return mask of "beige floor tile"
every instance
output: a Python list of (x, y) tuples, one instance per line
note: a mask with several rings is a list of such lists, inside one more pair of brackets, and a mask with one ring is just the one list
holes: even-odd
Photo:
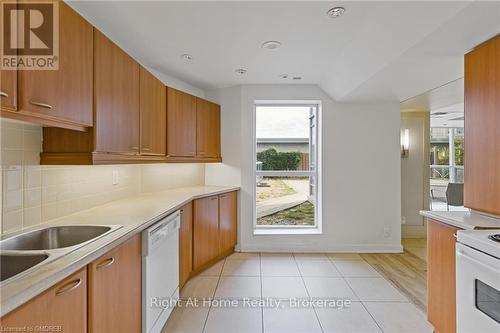
[(374, 302), (366, 302), (364, 304), (370, 313), (385, 333), (433, 333), (433, 326), (427, 322), (425, 314), (416, 308), (413, 304), (409, 303)]
[(292, 333), (299, 332), (310, 333), (321, 332), (321, 328), (313, 308), (311, 307), (291, 306), (288, 304), (283, 304), (278, 307), (264, 308), (263, 313), (263, 317), (264, 333), (276, 333), (280, 332), (287, 333)]
[(303, 277), (304, 281), (306, 285), (307, 290), (311, 298), (334, 299), (347, 299), (353, 301), (359, 300), (358, 299), (344, 279), (345, 278), (327, 277)]
[(363, 260), (361, 256), (359, 254), (355, 253), (327, 253), (326, 255), (331, 259), (335, 261), (338, 260)]
[(218, 308), (211, 307), (205, 328), (204, 333), (238, 333), (242, 332), (249, 333), (258, 333), (262, 332), (262, 312), (260, 308), (242, 307), (229, 308), (225, 307), (216, 307)]
[(381, 332), (381, 330), (371, 316), (360, 302), (352, 302), (350, 307), (340, 308), (320, 308), (316, 307), (316, 311), (323, 329), (323, 333), (358, 333)]
[(341, 275), (334, 265), (330, 260), (305, 260), (303, 261), (297, 261), (298, 268), (302, 276), (307, 277), (340, 277)]
[(379, 277), (381, 276), (371, 265), (364, 261), (349, 261), (345, 260), (343, 261), (335, 261), (334, 264), (340, 272), (342, 276), (347, 277)]
[(426, 248), (427, 246), (427, 239), (425, 238), (403, 238), (402, 240), (402, 244), (404, 248), (409, 247), (413, 247)]
[(294, 256), (296, 260), (324, 260), (328, 259), (328, 258), (325, 253), (294, 253)]
[(222, 273), (223, 276), (260, 276), (260, 262), (259, 258), (251, 258), (253, 259), (235, 260), (227, 260), (224, 265)]
[(261, 282), (260, 277), (237, 276), (221, 276), (215, 295), (216, 298), (238, 299), (249, 298), (261, 298)]
[(261, 262), (262, 276), (301, 276), (299, 271), (296, 263), (293, 257), (271, 258), (262, 257)]
[(196, 276), (187, 282), (185, 286), (182, 288), (180, 296), (182, 299), (193, 298), (208, 298), (213, 297), (219, 278), (220, 277), (208, 276)]
[(169, 318), (165, 326), (162, 331), (162, 333), (202, 333), (203, 329), (209, 310), (209, 306), (203, 307), (199, 307), (187, 306), (184, 301), (181, 307), (177, 307), (172, 313)]
[(222, 270), (225, 260), (221, 260), (212, 266), (208, 268), (198, 275), (201, 276), (220, 276), (222, 271)]
[(361, 301), (385, 301), (408, 302), (407, 298), (386, 280), (383, 278), (346, 278), (347, 282)]
[(260, 256), (259, 253), (241, 252), (234, 252), (225, 259), (230, 260), (234, 260), (253, 259), (259, 259)]
[(288, 299), (293, 297), (300, 298), (308, 298), (308, 294), (301, 277), (262, 277), (262, 293), (263, 297), (266, 297), (282, 299)]
[(293, 257), (293, 253), (289, 253), (271, 252), (264, 252), (262, 253), (261, 254), (261, 258), (264, 259), (278, 259), (287, 258), (292, 259)]

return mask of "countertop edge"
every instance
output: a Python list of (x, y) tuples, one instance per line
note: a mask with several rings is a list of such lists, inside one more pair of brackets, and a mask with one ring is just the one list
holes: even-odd
[[(15, 296), (10, 296), (5, 303), (3, 296), (0, 305), (0, 318), (33, 299), (66, 278), (89, 264), (112, 249), (122, 244), (163, 218), (179, 209), (186, 204), (194, 200), (221, 194), (240, 190), (240, 186), (219, 187), (221, 188), (204, 193), (194, 194), (158, 215), (132, 228), (127, 232), (123, 234), (118, 233), (116, 234), (112, 233), (89, 243), (66, 255), (46, 265), (50, 265), (59, 260), (68, 259), (69, 256), (81, 256), (73, 262), (68, 264), (63, 268), (47, 277), (41, 279), (35, 283), (30, 284), (29, 288), (24, 290)], [(154, 195), (156, 193), (169, 192), (167, 191), (150, 192), (141, 194), (140, 196)], [(57, 219), (52, 222), (43, 223), (43, 226), (57, 225)], [(95, 249), (89, 249), (99, 243), (104, 243)], [(15, 280), (8, 281), (9, 284), (19, 282)], [(9, 237), (20, 232), (16, 232), (7, 236)], [(77, 254), (82, 251), (87, 252), (83, 254)], [(19, 278), (27, 278), (29, 276), (22, 276)], [(91, 209), (95, 209), (103, 206), (98, 206)], [(27, 232), (24, 229), (21, 233)]]
[(491, 229), (500, 229), (500, 219), (495, 218), (490, 216), (481, 214), (473, 211), (472, 212), (468, 211), (458, 212), (457, 211), (451, 212), (438, 212), (422, 210), (418, 213), (423, 216), (427, 218), (431, 219), (459, 228), (466, 230)]

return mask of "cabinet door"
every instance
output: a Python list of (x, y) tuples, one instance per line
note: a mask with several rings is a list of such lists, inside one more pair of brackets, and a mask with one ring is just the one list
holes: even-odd
[(220, 253), (223, 253), (232, 250), (236, 244), (237, 240), (237, 192), (230, 192), (219, 195), (219, 221), (220, 243)]
[(17, 70), (0, 70), (0, 105), (2, 109), (17, 110)]
[(194, 157), (196, 153), (196, 97), (169, 87), (167, 89), (167, 156), (178, 157)]
[(139, 64), (100, 32), (94, 29), (95, 93), (95, 104), (96, 128), (95, 132), (96, 140), (96, 151), (129, 154), (139, 154)]
[(196, 144), (197, 150), (196, 154), (200, 157), (204, 157), (215, 158), (220, 157), (220, 109), (219, 105), (207, 101), (199, 98), (196, 98), (196, 114), (197, 118), (196, 122), (197, 126), (197, 139)]
[(466, 207), (500, 216), (500, 165), (500, 50), (500, 36), (498, 36), (465, 55), (465, 168), (464, 203)]
[(53, 326), (61, 327), (63, 332), (87, 332), (87, 269), (83, 268), (43, 293), (1, 318), (0, 323), (1, 331), (9, 331), (6, 329), (16, 327)]
[(140, 155), (155, 155), (164, 156), (166, 153), (166, 88), (161, 81), (157, 79), (141, 66), (140, 71)]
[(205, 198), (194, 200), (193, 215), (193, 247), (194, 251), (193, 256), (193, 269), (195, 270), (218, 256), (219, 252), (218, 207), (218, 195)]
[(428, 222), (427, 244), (428, 250), (428, 267), (427, 278), (428, 318), (437, 333), (447, 333), (456, 332), (456, 296), (455, 283), (455, 248), (457, 228), (434, 221), (430, 220)]
[(20, 113), (27, 113), (37, 116), (72, 122), (93, 127), (92, 95), (93, 61), (93, 29), (91, 25), (67, 5), (59, 0), (59, 70), (37, 70), (31, 71), (23, 70), (19, 71)]
[(141, 332), (141, 310), (142, 306), (141, 291), (141, 237), (137, 235), (122, 245), (112, 250), (105, 255), (88, 265), (89, 275), (89, 332)]
[(193, 265), (193, 232), (192, 203), (190, 202), (181, 208), (181, 224), (179, 234), (179, 244), (180, 270), (179, 283), (180, 289), (189, 278), (192, 271)]

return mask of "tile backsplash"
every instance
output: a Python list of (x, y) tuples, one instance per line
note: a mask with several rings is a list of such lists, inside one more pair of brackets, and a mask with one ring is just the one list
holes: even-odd
[(42, 126), (9, 120), (0, 119), (0, 147), (2, 197), (1, 204), (1, 234), (15, 231), (48, 221), (52, 219), (140, 193), (163, 190), (177, 187), (203, 185), (205, 181), (205, 168), (203, 164), (183, 164), (84, 166), (40, 166), (40, 157), (42, 138)]

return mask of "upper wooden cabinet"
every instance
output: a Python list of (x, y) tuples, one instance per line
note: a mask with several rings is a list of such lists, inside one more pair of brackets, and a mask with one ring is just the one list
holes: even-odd
[(169, 87), (167, 87), (167, 157), (195, 157), (196, 153), (196, 97), (191, 95)]
[(197, 157), (220, 158), (220, 106), (214, 103), (198, 98), (196, 100), (196, 153)]
[(95, 152), (131, 154), (139, 154), (139, 74), (140, 70), (139, 64), (100, 32), (94, 29), (94, 59), (95, 63), (94, 82), (95, 134), (97, 139), (95, 143)]
[(220, 106), (218, 105), (172, 88), (167, 87), (167, 159), (170, 161), (190, 162), (188, 161), (205, 162), (221, 162), (220, 145)]
[(125, 243), (88, 265), (89, 289), (89, 332), (141, 332), (141, 324), (142, 303), (141, 294), (141, 240), (140, 235), (136, 235)]
[[(8, 331), (8, 328), (37, 327), (41, 327), (45, 326), (54, 327), (60, 326), (64, 332), (87, 332), (87, 269), (83, 268), (25, 304), (9, 313), (1, 318), (0, 323), (2, 330)], [(35, 330), (40, 333), (43, 330)]]
[(139, 95), (140, 101), (140, 155), (153, 155), (164, 156), (166, 152), (166, 89), (162, 82), (157, 79), (141, 66), (140, 73), (140, 91)]
[(500, 36), (497, 36), (465, 55), (465, 133), (464, 192), (464, 202), (466, 207), (493, 214), (500, 215), (500, 94)]
[[(2, 71), (2, 90), (9, 97), (2, 97), (2, 116), (49, 125), (81, 130), (93, 126), (92, 97), (93, 45), (92, 26), (61, 0), (58, 4), (59, 12), (59, 70), (18, 70), (17, 75), (17, 87), (15, 71)], [(4, 109), (4, 102), (6, 107), (18, 112), (9, 112)], [(18, 92), (18, 104), (16, 108), (16, 88)]]
[(17, 70), (0, 70), (0, 105), (2, 110), (10, 110), (14, 111), (17, 110)]
[(428, 259), (427, 284), (428, 320), (434, 327), (435, 333), (451, 333), (456, 332), (456, 279), (455, 254), (456, 236), (457, 228), (432, 220), (428, 220), (427, 230), (427, 243)]

